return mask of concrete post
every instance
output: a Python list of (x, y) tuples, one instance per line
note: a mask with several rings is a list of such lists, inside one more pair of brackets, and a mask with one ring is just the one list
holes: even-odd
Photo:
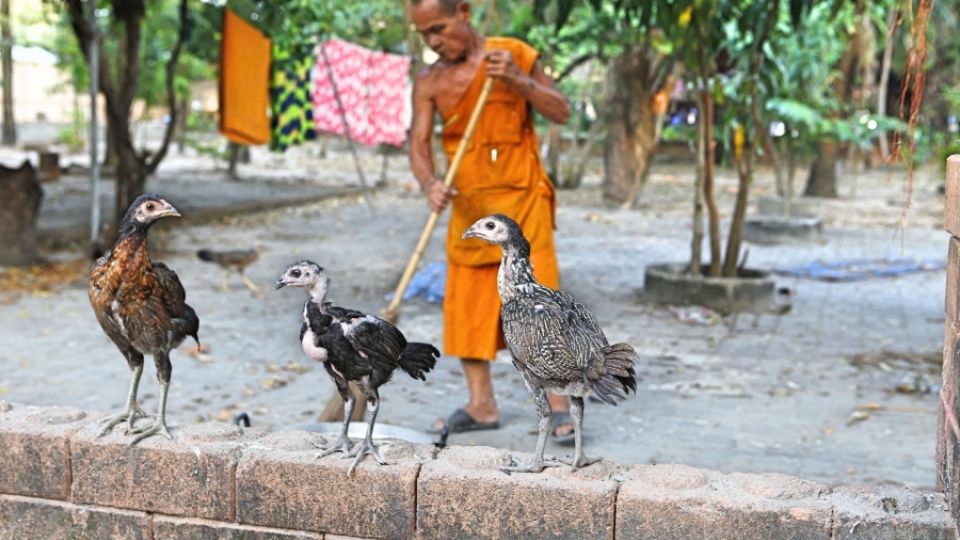
[(942, 377), (942, 384), (937, 441), (937, 486), (945, 491), (953, 519), (957, 520), (960, 515), (960, 433), (960, 401), (958, 397), (958, 381), (960, 373), (960, 154), (948, 157), (945, 190), (945, 230), (950, 234), (948, 254), (945, 302), (945, 326)]

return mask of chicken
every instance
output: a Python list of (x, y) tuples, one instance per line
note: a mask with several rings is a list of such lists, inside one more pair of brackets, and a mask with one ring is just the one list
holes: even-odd
[(587, 458), (582, 447), (582, 429), (584, 397), (594, 395), (602, 401), (614, 405), (631, 391), (637, 391), (634, 364), (637, 354), (631, 346), (625, 343), (610, 345), (593, 314), (566, 292), (548, 288), (536, 282), (529, 259), (530, 246), (518, 224), (507, 216), (498, 214), (479, 219), (463, 234), (463, 238), (477, 238), (501, 246), (503, 254), (497, 277), (498, 291), (502, 301), (501, 318), (505, 341), (512, 355), (514, 365), (520, 372), (537, 408), (539, 434), (533, 463), (503, 467), (506, 472), (539, 472), (557, 462), (544, 462), (543, 453), (550, 427), (550, 410), (545, 391), (570, 396), (575, 435), (575, 456), (569, 463), (574, 470), (600, 460)]
[[(114, 426), (127, 421), (129, 434), (137, 435), (130, 444), (135, 444), (148, 437), (161, 434), (171, 438), (165, 420), (166, 404), (172, 369), (169, 352), (189, 336), (198, 342), (199, 320), (194, 310), (185, 303), (185, 291), (176, 273), (162, 263), (152, 263), (147, 248), (147, 234), (151, 226), (160, 218), (181, 216), (173, 206), (159, 196), (146, 194), (138, 197), (129, 208), (121, 224), (118, 239), (110, 252), (97, 260), (90, 274), (88, 293), (95, 314), (103, 330), (125, 357), (132, 373), (125, 411), (105, 419), (101, 436), (111, 431)], [(156, 420), (148, 425), (135, 428), (135, 420), (147, 416), (137, 403), (137, 393), (146, 354), (153, 356), (162, 390)]]
[(207, 249), (202, 249), (196, 252), (198, 258), (203, 261), (214, 263), (222, 267), (225, 271), (222, 284), (223, 291), (229, 291), (228, 279), (231, 271), (237, 272), (240, 276), (243, 283), (252, 291), (256, 293), (260, 293), (260, 287), (251, 281), (244, 273), (245, 268), (254, 263), (259, 257), (259, 248), (239, 250), (226, 250), (222, 251)]
[[(338, 452), (355, 458), (348, 471), (350, 476), (364, 455), (369, 454), (381, 465), (387, 463), (371, 439), (380, 403), (379, 388), (391, 379), (393, 372), (399, 368), (415, 379), (426, 380), (425, 374), (433, 368), (440, 353), (434, 346), (424, 343), (408, 343), (403, 335), (396, 327), (384, 320), (352, 309), (335, 306), (325, 300), (330, 280), (321, 267), (313, 262), (305, 260), (289, 266), (276, 282), (275, 288), (298, 287), (307, 289), (308, 298), (304, 306), (300, 339), (303, 351), (308, 357), (321, 362), (333, 380), (344, 403), (344, 416), (339, 438), (331, 444), (320, 447), (322, 451), (317, 457), (322, 457)], [(353, 449), (347, 435), (355, 398), (347, 383), (354, 382), (367, 397), (367, 427), (365, 440)]]

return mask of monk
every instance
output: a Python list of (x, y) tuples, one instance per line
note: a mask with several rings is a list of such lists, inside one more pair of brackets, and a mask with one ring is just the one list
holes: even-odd
[[(518, 221), (531, 244), (531, 260), (538, 282), (556, 289), (559, 275), (553, 240), (555, 193), (541, 163), (532, 114), (534, 110), (555, 123), (566, 123), (570, 115), (569, 104), (544, 71), (535, 49), (518, 39), (482, 36), (471, 24), (471, 4), (464, 0), (411, 0), (411, 19), (424, 41), (440, 58), (416, 76), (413, 94), (413, 120), (409, 153), (410, 164), (432, 210), (441, 211), (453, 203), (446, 243), (448, 261), (444, 307), (445, 354), (460, 357), (469, 393), (469, 402), (433, 428), (451, 433), (500, 427), (489, 363), (504, 346), (499, 315), (501, 306), (496, 283), (501, 253), (497, 245), (461, 240), (462, 233), (479, 218), (500, 212)], [(447, 188), (434, 169), (431, 145), (434, 115), (438, 113), (443, 123), (442, 144), (449, 161), (453, 158), (487, 76), (495, 82), (451, 188)], [(573, 435), (567, 399), (552, 394), (553, 436), (557, 442), (569, 443)]]

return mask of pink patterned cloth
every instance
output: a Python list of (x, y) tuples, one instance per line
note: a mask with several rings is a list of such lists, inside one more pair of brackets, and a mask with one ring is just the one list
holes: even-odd
[(324, 57), (325, 52), (343, 105), (352, 138), (359, 143), (370, 146), (382, 143), (403, 146), (407, 131), (406, 103), (408, 99), (408, 77), (410, 62), (408, 57), (375, 51), (336, 39), (331, 39), (322, 44), (322, 50), (318, 51), (317, 70), (312, 94), (316, 129), (340, 135), (345, 135), (339, 110)]

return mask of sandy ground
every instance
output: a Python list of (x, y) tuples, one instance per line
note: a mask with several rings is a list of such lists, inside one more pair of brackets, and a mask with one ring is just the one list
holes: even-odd
[[(643, 269), (648, 263), (685, 261), (689, 250), (691, 168), (658, 165), (637, 211), (609, 210), (602, 206), (595, 173), (581, 190), (559, 193), (557, 244), (564, 287), (595, 310), (611, 341), (627, 340), (641, 352), (639, 394), (617, 407), (587, 403), (586, 440), (588, 453), (630, 463), (681, 463), (726, 471), (785, 472), (837, 484), (864, 481), (895, 481), (918, 487), (933, 487), (939, 352), (942, 346), (944, 271), (849, 283), (832, 283), (777, 277), (777, 285), (791, 291), (765, 312), (718, 318), (700, 312), (651, 306), (642, 301)], [(333, 277), (332, 298), (340, 304), (378, 313), (392, 289), (427, 216), (425, 205), (404, 171), (403, 157), (394, 157), (389, 185), (376, 194), (374, 214), (360, 199), (340, 199), (293, 209), (265, 212), (194, 227), (158, 226), (155, 258), (176, 269), (201, 320), (201, 337), (210, 352), (203, 360), (175, 351), (169, 414), (172, 426), (229, 418), (244, 410), (256, 425), (277, 428), (313, 421), (334, 390), (324, 370), (303, 357), (298, 340), (303, 293), (268, 288), (288, 263), (307, 257), (325, 266)], [(124, 360), (95, 323), (82, 276), (65, 276), (51, 289), (0, 292), (0, 400), (110, 410), (122, 408), (129, 377)], [(824, 204), (826, 233), (821, 243), (749, 247), (750, 266), (771, 269), (823, 259), (898, 256), (944, 261), (948, 237), (941, 229), (942, 197), (937, 194), (939, 172), (932, 168), (917, 175), (906, 228), (898, 230), (905, 176), (903, 172), (847, 175), (842, 199)], [(453, 411), (466, 398), (457, 359), (445, 357), (425, 384), (400, 375), (382, 390), (381, 422), (421, 429)], [(503, 429), (451, 436), (451, 444), (481, 444), (531, 451), (535, 440), (533, 407), (517, 373), (504, 355), (493, 365)], [(248, 247), (261, 242), (265, 252), (248, 273), (265, 291), (255, 296), (234, 280), (231, 292), (220, 292), (221, 269), (198, 261), (193, 253), (201, 247)], [(441, 307), (418, 299), (403, 306), (400, 326), (409, 339), (442, 343)], [(322, 162), (317, 173), (296, 180), (323, 183), (327, 170), (339, 171), (335, 183), (347, 181), (350, 162), (342, 157)], [(149, 361), (140, 396), (146, 409), (156, 408), (158, 390)], [(161, 193), (184, 168), (174, 159), (148, 187)], [(726, 172), (719, 185), (721, 211), (729, 215), (734, 180)], [(437, 232), (424, 261), (442, 261), (445, 222)], [(753, 195), (770, 192), (771, 178), (760, 176)], [(220, 172), (208, 172), (207, 181), (229, 189)], [(284, 182), (284, 176), (276, 174), (263, 181)], [(370, 158), (373, 178), (380, 158)], [(261, 170), (276, 169), (275, 164), (260, 162)], [(568, 453), (550, 444), (547, 452)]]

